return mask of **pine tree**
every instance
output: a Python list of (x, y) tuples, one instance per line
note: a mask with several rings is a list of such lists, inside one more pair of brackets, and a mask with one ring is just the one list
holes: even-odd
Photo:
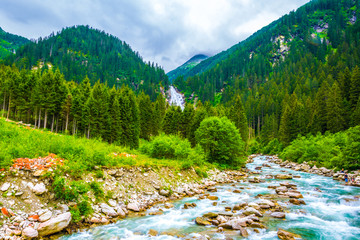
[(345, 128), (346, 123), (344, 117), (344, 111), (343, 100), (341, 94), (341, 90), (337, 82), (335, 82), (332, 87), (329, 96), (327, 103), (327, 129), (333, 133), (344, 130)]
[(354, 110), (355, 110), (359, 96), (360, 96), (360, 70), (358, 66), (356, 66), (352, 73), (350, 89), (350, 101), (351, 109)]
[(238, 129), (243, 141), (246, 143), (248, 139), (248, 128), (246, 114), (241, 99), (239, 95), (237, 95), (233, 101), (233, 103), (229, 110), (228, 117), (234, 123), (237, 128)]
[(360, 97), (359, 97), (355, 111), (353, 112), (351, 117), (352, 119), (352, 125), (355, 126), (360, 125)]
[(165, 99), (161, 93), (157, 96), (154, 106), (154, 110), (153, 115), (154, 122), (153, 135), (158, 135), (161, 130), (162, 132), (163, 126), (163, 122), (166, 110), (166, 103)]
[(138, 98), (139, 111), (140, 125), (140, 138), (142, 138), (146, 140), (150, 140), (150, 136), (152, 132), (154, 132), (153, 128), (154, 124), (153, 113), (152, 103), (150, 99), (149, 95), (145, 95), (143, 91)]

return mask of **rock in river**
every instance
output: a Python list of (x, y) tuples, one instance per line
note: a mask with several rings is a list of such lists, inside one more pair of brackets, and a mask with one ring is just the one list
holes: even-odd
[(277, 233), (278, 237), (282, 240), (287, 240), (302, 239), (301, 236), (287, 231), (283, 229), (279, 228)]
[(273, 212), (273, 214), (272, 212), (270, 216), (276, 218), (285, 218), (285, 213), (283, 212)]
[(284, 174), (278, 174), (274, 177), (277, 179), (292, 179), (293, 178), (292, 175)]
[(203, 226), (207, 225), (211, 225), (211, 223), (204, 218), (202, 217), (197, 217), (195, 220), (196, 224), (201, 225), (205, 225)]

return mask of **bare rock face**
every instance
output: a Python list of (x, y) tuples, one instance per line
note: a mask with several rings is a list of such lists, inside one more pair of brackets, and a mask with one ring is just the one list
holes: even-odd
[(27, 228), (23, 229), (22, 233), (22, 237), (26, 239), (28, 239), (37, 238), (38, 236), (38, 231), (31, 227), (25, 227)]
[(289, 240), (302, 239), (301, 236), (287, 231), (283, 229), (279, 228), (277, 233), (278, 237), (282, 240)]
[(49, 220), (40, 224), (38, 230), (39, 236), (45, 236), (58, 232), (62, 230), (68, 226), (71, 220), (71, 216), (70, 212), (66, 212), (66, 213), (61, 214), (56, 217)]

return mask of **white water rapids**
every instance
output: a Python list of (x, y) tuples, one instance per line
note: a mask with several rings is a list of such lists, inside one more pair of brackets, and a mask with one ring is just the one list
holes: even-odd
[(184, 98), (181, 94), (177, 92), (175, 88), (172, 86), (170, 86), (170, 99), (169, 104), (171, 105), (180, 106), (183, 111), (184, 109), (184, 102), (185, 104)]
[[(225, 184), (217, 186), (217, 192), (211, 194), (219, 197), (217, 206), (212, 205), (213, 201), (207, 199), (199, 200), (196, 196), (187, 198), (174, 202), (174, 208), (166, 209), (162, 203), (147, 210), (147, 216), (127, 218), (116, 223), (92, 228), (72, 235), (65, 236), (60, 240), (80, 240), (84, 239), (95, 240), (118, 240), (122, 239), (149, 240), (203, 239), (199, 236), (207, 234), (213, 239), (224, 240), (228, 238), (225, 234), (216, 232), (215, 226), (199, 226), (194, 223), (195, 218), (209, 212), (223, 212), (225, 206), (231, 206), (243, 202), (259, 202), (258, 194), (274, 194), (275, 190), (267, 187), (271, 185), (278, 185), (282, 182), (287, 181), (297, 185), (299, 191), (303, 194), (306, 205), (299, 206), (290, 204), (286, 199), (278, 199), (278, 203), (286, 209), (286, 220), (264, 217), (264, 223), (268, 229), (259, 229), (258, 233), (251, 228), (246, 228), (250, 235), (247, 239), (252, 240), (268, 240), (277, 239), (277, 229), (282, 228), (301, 235), (305, 239), (310, 240), (314, 239), (329, 240), (360, 240), (360, 188), (345, 185), (328, 177), (282, 168), (277, 164), (269, 163), (265, 156), (255, 158), (253, 163), (246, 165), (253, 172), (257, 166), (267, 163), (269, 167), (263, 167), (260, 175), (254, 175), (265, 182), (254, 184), (245, 181), (236, 183), (235, 185)], [(292, 174), (302, 177), (289, 180), (267, 179), (266, 175), (280, 173)], [(147, 234), (150, 229), (155, 229), (161, 234), (153, 238)], [(198, 204), (195, 208), (182, 209), (185, 202)], [(159, 211), (160, 207), (164, 211), (163, 215), (151, 216), (149, 212)], [(238, 232), (234, 231), (234, 235), (231, 235), (231, 239), (243, 239)], [(234, 193), (233, 189), (242, 189), (241, 193)], [(182, 239), (181, 235), (186, 237)]]

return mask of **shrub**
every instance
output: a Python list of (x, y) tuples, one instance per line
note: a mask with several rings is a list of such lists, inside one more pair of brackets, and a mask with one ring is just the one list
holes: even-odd
[(52, 185), (54, 193), (56, 198), (61, 199), (67, 201), (73, 201), (78, 199), (79, 193), (76, 188), (75, 188), (69, 184), (67, 182), (64, 177), (56, 177)]
[(221, 118), (217, 117), (211, 117), (203, 120), (195, 134), (197, 141), (204, 150), (206, 158), (209, 162), (216, 162), (220, 164), (231, 165), (235, 165), (239, 164), (238, 160), (241, 156), (245, 155), (244, 150), (245, 145), (241, 138), (238, 130), (233, 123), (228, 118), (224, 117)]
[(104, 196), (104, 192), (102, 187), (98, 182), (94, 182), (94, 181), (90, 183), (90, 187), (93, 192), (95, 197), (97, 198), (95, 199), (102, 199)]

